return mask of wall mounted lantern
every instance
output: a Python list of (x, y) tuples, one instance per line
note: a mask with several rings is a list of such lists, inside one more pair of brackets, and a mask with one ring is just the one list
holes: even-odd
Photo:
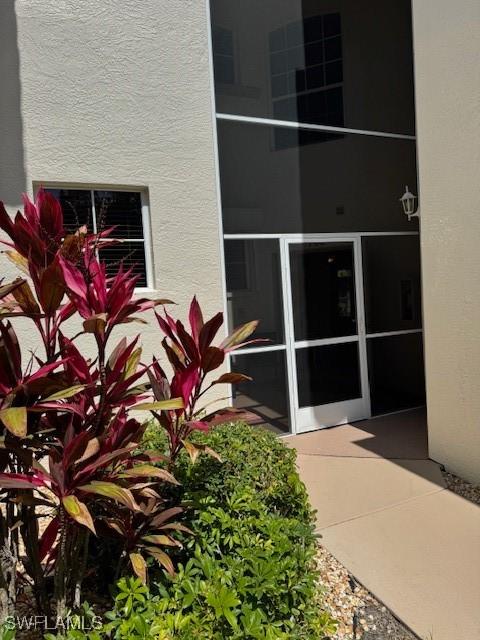
[(420, 211), (418, 207), (415, 211), (415, 201), (417, 200), (417, 196), (416, 196), (410, 192), (408, 186), (405, 187), (405, 192), (400, 199), (405, 214), (410, 222), (413, 217), (420, 218)]

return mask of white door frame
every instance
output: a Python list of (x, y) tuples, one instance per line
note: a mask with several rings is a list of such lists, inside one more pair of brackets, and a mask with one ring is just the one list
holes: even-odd
[[(366, 340), (370, 338), (385, 337), (404, 334), (423, 333), (423, 328), (403, 330), (384, 331), (376, 333), (366, 333), (364, 302), (362, 252), (361, 248), (362, 238), (368, 237), (395, 236), (419, 236), (419, 231), (393, 231), (367, 232), (358, 232), (320, 233), (310, 234), (288, 233), (246, 233), (224, 234), (223, 239), (228, 240), (249, 240), (276, 239), (279, 243), (280, 253), (282, 296), (283, 301), (284, 343), (280, 344), (247, 347), (237, 351), (237, 355), (245, 355), (269, 351), (285, 351), (287, 372), (289, 415), (291, 431), (279, 437), (286, 437), (308, 430), (316, 430), (322, 427), (317, 424), (309, 429), (299, 430), (297, 422), (297, 386), (295, 362), (294, 338), (291, 302), (291, 284), (289, 266), (289, 244), (294, 241), (300, 243), (321, 241), (352, 241), (356, 243), (354, 253), (355, 259), (358, 330), (358, 337), (360, 353), (362, 391), (366, 406), (366, 418), (379, 417), (410, 410), (414, 408), (390, 412), (389, 414), (376, 414), (372, 416), (367, 356)], [(227, 299), (225, 294), (225, 309), (227, 313)]]
[[(280, 240), (284, 310), (284, 320), (286, 339), (287, 365), (289, 386), (290, 414), (293, 433), (300, 433), (326, 427), (371, 417), (370, 396), (367, 359), (361, 245), (361, 234), (306, 234), (302, 236), (285, 236)], [(293, 318), (290, 254), (290, 246), (295, 244), (316, 243), (328, 243), (330, 242), (351, 243), (353, 249), (357, 324), (357, 334), (350, 336), (302, 341), (295, 341)], [(322, 405), (322, 423), (315, 415), (317, 407), (299, 409), (296, 358), (296, 351), (302, 347), (345, 343), (353, 342), (358, 343), (361, 390), (361, 398), (342, 402)]]

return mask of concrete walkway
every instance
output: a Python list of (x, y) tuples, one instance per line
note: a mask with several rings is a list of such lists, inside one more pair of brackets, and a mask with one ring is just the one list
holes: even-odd
[(300, 473), (308, 489), (313, 507), (317, 510), (317, 529), (321, 533), (324, 546), (362, 583), (419, 637), (435, 640), (480, 640), (480, 508), (446, 489), (439, 466), (427, 458), (425, 415), (421, 410), (286, 438), (285, 442), (297, 449)]

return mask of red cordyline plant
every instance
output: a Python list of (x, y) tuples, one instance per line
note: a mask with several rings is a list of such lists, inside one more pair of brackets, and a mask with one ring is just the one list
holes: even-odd
[[(189, 313), (189, 331), (180, 320), (174, 320), (164, 308), (163, 315), (156, 313), (157, 322), (165, 335), (162, 345), (173, 370), (171, 382), (157, 359), (153, 358), (152, 366), (147, 371), (153, 393), (156, 401), (166, 401), (171, 398), (180, 397), (183, 402), (182, 408), (175, 410), (157, 412), (152, 406), (152, 414), (168, 434), (171, 459), (175, 458), (184, 446), (194, 461), (204, 447), (194, 444), (187, 439), (193, 430), (208, 430), (213, 424), (226, 421), (232, 417), (232, 409), (207, 414), (205, 407), (198, 407), (199, 400), (215, 385), (239, 383), (251, 379), (241, 373), (227, 372), (205, 385), (208, 374), (219, 368), (223, 364), (227, 353), (260, 339), (247, 340), (257, 327), (258, 321), (246, 323), (234, 331), (217, 346), (212, 344), (223, 322), (223, 313), (218, 313), (206, 322), (195, 296), (191, 303)], [(215, 454), (207, 448), (207, 452)]]
[[(169, 378), (155, 356), (151, 365), (142, 364), (139, 337), (129, 340), (124, 337), (110, 347), (113, 329), (124, 323), (144, 322), (143, 312), (170, 301), (133, 297), (137, 278), (120, 263), (115, 274), (108, 278), (104, 264), (98, 258), (98, 246), (108, 241), (109, 230), (93, 236), (83, 227), (72, 235), (64, 230), (61, 205), (49, 194), (40, 189), (35, 202), (24, 198), (24, 212), (11, 219), (0, 202), (0, 227), (6, 234), (7, 256), (20, 268), (24, 275), (8, 285), (0, 283), (0, 455), (0, 618), (12, 614), (20, 580), (31, 585), (39, 612), (50, 616), (50, 600), (54, 595), (58, 615), (63, 616), (67, 607), (80, 605), (82, 579), (88, 567), (89, 535), (117, 537), (121, 551), (115, 560), (118, 574), (129, 560), (136, 574), (146, 581), (148, 557), (173, 573), (173, 565), (165, 549), (179, 544), (174, 534), (187, 528), (174, 520), (183, 510), (170, 502), (164, 483), (176, 483), (170, 467), (183, 446), (195, 460), (199, 450), (187, 440), (190, 432), (233, 417), (230, 411), (199, 417), (198, 401), (212, 385), (242, 381), (247, 377), (227, 372), (206, 386), (206, 375), (221, 366), (228, 352), (241, 345), (256, 328), (255, 322), (242, 326), (216, 347), (211, 344), (224, 320), (220, 313), (205, 323), (196, 298), (191, 303), (189, 331), (165, 311), (156, 318), (165, 337), (162, 344), (172, 372)], [(169, 436), (170, 456), (138, 449), (145, 427), (130, 411), (151, 411)], [(42, 353), (35, 352), (24, 362), (14, 326), (17, 317), (33, 322), (43, 345)], [(87, 358), (75, 342), (84, 335), (93, 337), (95, 357)], [(83, 328), (73, 336), (67, 336), (66, 320), (79, 315)], [(41, 534), (39, 516), (50, 520)], [(20, 554), (22, 541), (26, 553)]]

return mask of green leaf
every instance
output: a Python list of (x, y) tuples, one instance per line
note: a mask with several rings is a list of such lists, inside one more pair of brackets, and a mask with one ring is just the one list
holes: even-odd
[(134, 617), (134, 624), (135, 630), (139, 633), (141, 637), (146, 637), (147, 635), (147, 625), (145, 620), (142, 615), (138, 614), (137, 613)]
[(165, 470), (152, 465), (144, 464), (140, 464), (128, 469), (119, 475), (119, 477), (155, 477), (165, 481), (177, 485), (181, 484), (174, 478), (172, 474)]
[(247, 338), (254, 332), (258, 325), (258, 320), (254, 320), (244, 324), (238, 327), (221, 343), (220, 348), (229, 350), (228, 349), (237, 345), (242, 342)]
[(59, 391), (47, 397), (42, 399), (42, 402), (60, 400), (69, 398), (77, 394), (86, 388), (87, 385), (74, 385), (70, 387)]
[(146, 576), (147, 570), (145, 561), (143, 557), (138, 553), (130, 553), (129, 556), (132, 567), (136, 575), (139, 577), (143, 584), (146, 584)]
[(26, 437), (27, 433), (27, 411), (26, 407), (10, 407), (6, 409), (0, 410), (0, 419), (6, 428), (14, 435), (20, 438)]
[(76, 496), (72, 495), (62, 497), (62, 503), (65, 509), (72, 519), (73, 519), (80, 524), (88, 528), (96, 535), (95, 529), (91, 515), (86, 505), (78, 500)]
[(184, 408), (183, 398), (173, 398), (170, 399), (159, 401), (144, 403), (142, 403), (134, 406), (129, 410), (159, 411), (164, 410), (171, 410), (180, 409)]
[(140, 361), (142, 352), (142, 348), (138, 346), (138, 348), (134, 350), (128, 359), (125, 368), (124, 379), (127, 379), (136, 373), (138, 365)]
[(223, 612), (224, 616), (232, 627), (235, 628), (237, 627), (237, 621), (236, 617), (234, 613), (231, 609), (224, 609)]
[(87, 493), (91, 493), (110, 498), (124, 505), (133, 511), (138, 511), (139, 507), (133, 495), (129, 489), (123, 488), (112, 482), (104, 481), (92, 481), (91, 483), (77, 487), (81, 490)]

